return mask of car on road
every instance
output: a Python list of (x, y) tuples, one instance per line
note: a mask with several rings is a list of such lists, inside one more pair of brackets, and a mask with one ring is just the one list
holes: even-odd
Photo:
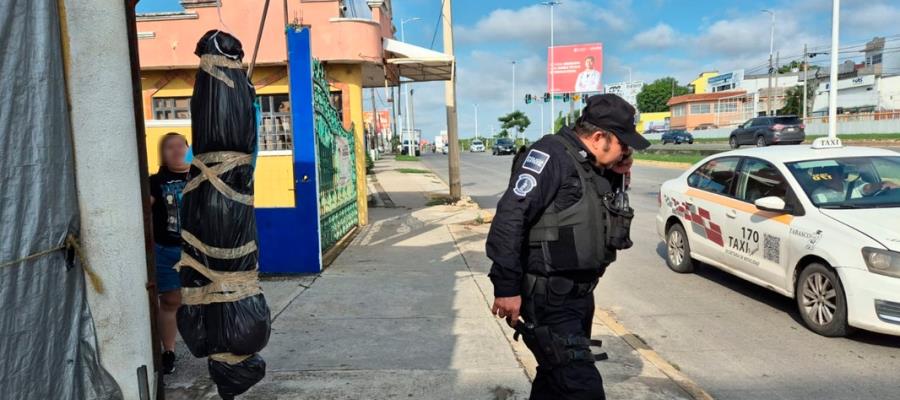
[(657, 229), (665, 244), (665, 259), (670, 269), (682, 273), (692, 272), (699, 262), (716, 267), (743, 279), (794, 299), (801, 318), (809, 329), (824, 336), (846, 336), (856, 328), (900, 336), (900, 154), (889, 150), (863, 147), (842, 147), (836, 139), (818, 139), (811, 145), (735, 150), (707, 157), (675, 179), (666, 182), (660, 187)]
[(734, 149), (738, 148), (742, 145), (755, 145), (758, 147), (763, 147), (775, 144), (797, 144), (802, 143), (805, 139), (805, 126), (799, 117), (789, 115), (785, 116), (768, 116), (752, 118), (732, 131), (729, 137), (729, 146)]
[[(410, 155), (410, 142), (408, 139), (402, 141), (401, 152), (402, 155)], [(420, 149), (413, 142), (412, 148), (414, 148), (414, 152), (415, 156), (420, 156)]]
[(666, 145), (664, 144), (670, 143), (679, 144), (684, 143), (693, 144), (694, 139), (692, 134), (684, 130), (670, 130), (662, 134), (660, 138), (661, 144)]
[(515, 145), (513, 140), (509, 138), (498, 138), (492, 147), (492, 154), (496, 155), (515, 154)]
[(446, 143), (445, 142), (441, 148), (441, 153), (445, 155), (449, 153), (449, 145)]
[(469, 149), (470, 152), (483, 152), (485, 151), (485, 147), (484, 143), (480, 140), (475, 139), (471, 143)]

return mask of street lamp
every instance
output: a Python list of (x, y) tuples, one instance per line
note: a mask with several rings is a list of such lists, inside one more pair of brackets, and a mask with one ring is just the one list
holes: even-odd
[(767, 105), (767, 115), (772, 115), (772, 75), (774, 72), (773, 62), (774, 44), (775, 15), (775, 14), (772, 10), (764, 9), (760, 11), (770, 14), (771, 18), (770, 29), (770, 44), (769, 61), (768, 82)]
[(554, 46), (554, 7), (562, 3), (559, 1), (545, 1), (540, 4), (550, 7), (550, 48), (549, 67), (548, 69), (550, 73), (550, 104), (551, 110), (550, 127), (550, 131), (552, 134), (555, 118), (555, 100), (553, 91), (554, 87), (553, 60), (553, 53), (552, 49)]
[(516, 110), (516, 62), (514, 59), (512, 62), (511, 60), (512, 68), (512, 107), (511, 112), (515, 112)]
[[(406, 122), (409, 144), (408, 155), (415, 156), (415, 154), (412, 150), (413, 142), (415, 141), (413, 128), (411, 124), (410, 113), (410, 105), (411, 87), (409, 92), (405, 98)], [(401, 30), (401, 41), (405, 43), (405, 31), (404, 27), (406, 23), (413, 22), (420, 20), (422, 18), (416, 17), (406, 19), (402, 19), (400, 24)], [(403, 150), (402, 141), (402, 129), (401, 132), (401, 155)]]
[(478, 134), (478, 105), (477, 103), (473, 103), (474, 110), (475, 114), (475, 139), (478, 139), (479, 135)]

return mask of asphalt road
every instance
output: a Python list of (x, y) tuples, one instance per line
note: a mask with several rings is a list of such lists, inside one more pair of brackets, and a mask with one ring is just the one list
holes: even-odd
[[(701, 151), (726, 151), (731, 150), (729, 145), (726, 143), (704, 143), (699, 142), (692, 144), (667, 144), (665, 145), (656, 143), (651, 146), (651, 149), (657, 150), (661, 149), (668, 150), (681, 150), (686, 151), (690, 150)], [(900, 146), (890, 145), (892, 146), (878, 146), (883, 148), (895, 151), (900, 152)], [(742, 148), (753, 147), (749, 145), (743, 145)], [(859, 144), (851, 144), (848, 145), (854, 146)], [(845, 136), (843, 140), (847, 140)], [(808, 145), (811, 142), (807, 141)]]
[[(628, 328), (718, 399), (900, 399), (900, 338), (864, 332), (847, 339), (822, 338), (804, 328), (792, 300), (738, 279), (711, 267), (701, 267), (696, 274), (679, 275), (668, 270), (663, 259), (664, 248), (655, 228), (658, 186), (664, 181), (680, 175), (679, 170), (637, 165), (634, 170), (631, 199), (637, 215), (631, 229), (635, 247), (622, 253), (601, 281), (596, 292), (597, 305), (611, 311)], [(509, 179), (511, 156), (492, 156), (488, 153), (463, 153), (461, 157), (461, 177), (464, 193), (469, 195), (483, 208), (493, 210)], [(447, 181), (447, 156), (426, 154), (421, 159), (443, 179)]]

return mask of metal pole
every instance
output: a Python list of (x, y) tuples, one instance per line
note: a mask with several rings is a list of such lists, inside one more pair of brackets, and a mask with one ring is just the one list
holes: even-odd
[(541, 134), (540, 136), (543, 136), (545, 134), (544, 129), (545, 129), (544, 120), (544, 103), (542, 102), (540, 103), (541, 109), (541, 122), (540, 126)]
[[(408, 137), (409, 145), (410, 149), (412, 149), (414, 138), (413, 139), (414, 133), (412, 130), (412, 125), (410, 119), (410, 114), (409, 95), (405, 97), (406, 119), (406, 129), (408, 133)], [(413, 22), (419, 20), (419, 17), (413, 17), (407, 19), (401, 20), (401, 41), (405, 43), (405, 23), (409, 22)], [(403, 136), (401, 131), (401, 153), (402, 155), (403, 143)], [(415, 156), (414, 149), (407, 155)], [(397, 79), (403, 79), (401, 77)]]
[(804, 82), (803, 86), (802, 103), (802, 120), (804, 124), (806, 123), (807, 113), (807, 104), (808, 82), (808, 49), (806, 44), (804, 44), (803, 59), (803, 76)]
[(835, 138), (837, 135), (837, 108), (838, 62), (839, 42), (840, 0), (833, 0), (832, 34), (831, 43), (831, 60), (830, 73), (829, 96), (829, 117), (828, 122), (829, 134), (829, 138)]
[(562, 3), (558, 1), (545, 1), (545, 2), (540, 3), (550, 7), (550, 46), (549, 65), (548, 69), (550, 77), (550, 86), (548, 91), (550, 95), (550, 111), (551, 115), (550, 122), (550, 130), (552, 133), (555, 123), (555, 103), (554, 92), (555, 86), (553, 70), (554, 61), (552, 48), (555, 46), (554, 35), (554, 7)]
[(510, 63), (512, 63), (512, 101), (511, 106), (512, 104), (511, 112), (515, 112), (516, 108), (516, 61), (514, 60)]
[[(775, 83), (774, 90), (777, 92), (781, 92), (779, 84), (778, 85), (779, 79), (779, 73), (778, 69), (780, 68), (780, 51), (776, 53), (776, 59), (774, 67), (775, 68), (774, 72), (775, 76)], [(773, 110), (773, 115), (777, 115), (778, 114), (778, 110), (777, 108)]]
[(448, 168), (450, 196), (452, 200), (458, 200), (461, 196), (461, 189), (459, 165), (459, 161), (460, 153), (457, 128), (456, 92), (456, 62), (454, 54), (452, 17), (452, 0), (444, 0), (442, 9), (444, 53), (448, 55), (454, 60), (451, 70), (451, 79), (445, 82), (445, 95), (447, 122), (448, 139), (449, 143)]
[(409, 127), (412, 140), (415, 141), (416, 149), (420, 146), (421, 138), (416, 136), (416, 127), (414, 109), (414, 101), (413, 97), (414, 93), (414, 90), (411, 86), (407, 98), (410, 105), (410, 112), (408, 116), (410, 119), (411, 123)]
[(770, 45), (769, 60), (768, 83), (767, 100), (766, 111), (766, 115), (771, 115), (772, 109), (772, 75), (774, 71), (773, 66), (774, 40), (775, 18), (774, 12), (770, 10), (765, 9), (761, 11), (764, 12), (769, 13), (771, 17), (770, 30)]
[(252, 81), (252, 77), (256, 62), (258, 51), (266, 20), (269, 6), (271, 0), (265, 0), (258, 30), (258, 34), (256, 40), (253, 53), (252, 60), (247, 72), (248, 80)]
[(479, 136), (478, 131), (478, 105), (479, 104), (475, 103), (472, 105), (474, 106), (475, 114), (475, 139), (478, 139)]

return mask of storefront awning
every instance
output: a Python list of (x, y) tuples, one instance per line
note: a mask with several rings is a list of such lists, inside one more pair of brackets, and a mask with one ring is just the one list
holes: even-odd
[(386, 62), (398, 68), (400, 76), (416, 82), (431, 81), (445, 81), (451, 79), (454, 58), (446, 54), (395, 40), (384, 38), (384, 46)]

